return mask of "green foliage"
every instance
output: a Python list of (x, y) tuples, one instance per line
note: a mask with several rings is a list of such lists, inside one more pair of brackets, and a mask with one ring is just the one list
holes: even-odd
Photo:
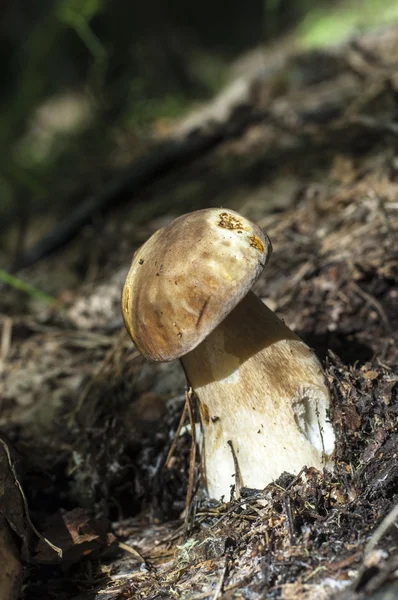
[(201, 100), (218, 91), (228, 77), (227, 60), (248, 48), (290, 31), (305, 46), (334, 43), (357, 27), (398, 18), (398, 0), (298, 0), (258, 0), (245, 4), (236, 0), (225, 6), (214, 6), (211, 0), (190, 4), (180, 0), (170, 3), (159, 0), (150, 3), (118, 0), (117, 4), (108, 0), (55, 0), (50, 3), (31, 3), (35, 8), (15, 38), (15, 46), (0, 47), (10, 80), (4, 78), (0, 100), (0, 152), (3, 157), (0, 166), (0, 234), (24, 209), (26, 218), (50, 211), (58, 216), (64, 214), (81, 190), (99, 185), (126, 156), (119, 132), (143, 139), (152, 134), (151, 124), (158, 119), (179, 117), (196, 100)]
[(346, 38), (360, 28), (369, 27), (374, 27), (383, 23), (388, 24), (398, 20), (398, 4), (396, 0), (352, 0), (348, 2), (342, 2), (331, 6), (315, 6), (304, 18), (298, 30), (298, 38), (304, 47), (318, 47), (335, 44)]
[(58, 0), (55, 9), (55, 13), (59, 21), (73, 29), (92, 56), (94, 60), (94, 65), (93, 76), (96, 80), (97, 85), (102, 83), (105, 76), (108, 59), (108, 52), (96, 35), (90, 25), (90, 21), (101, 12), (105, 9), (105, 4), (103, 0)]
[(0, 281), (12, 287), (17, 290), (29, 295), (33, 298), (43, 301), (48, 304), (55, 307), (61, 308), (63, 306), (55, 298), (49, 295), (35, 287), (27, 283), (20, 279), (13, 276), (6, 271), (0, 268)]
[(55, 10), (58, 18), (65, 23), (73, 27), (77, 19), (83, 19), (87, 22), (104, 10), (105, 6), (104, 0), (59, 0)]

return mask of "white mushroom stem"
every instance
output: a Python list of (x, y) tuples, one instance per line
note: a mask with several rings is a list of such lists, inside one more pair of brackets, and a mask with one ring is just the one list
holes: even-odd
[[(334, 432), (328, 416), (330, 398), (320, 363), (311, 349), (299, 338), (253, 293), (249, 293), (213, 332), (193, 350), (181, 359), (189, 381), (198, 397), (203, 433), (202, 466), (207, 489), (211, 497), (229, 499), (231, 485), (236, 483), (251, 488), (261, 489), (285, 472), (296, 474), (305, 466), (323, 469), (334, 447)], [(239, 473), (240, 482), (235, 480)]]

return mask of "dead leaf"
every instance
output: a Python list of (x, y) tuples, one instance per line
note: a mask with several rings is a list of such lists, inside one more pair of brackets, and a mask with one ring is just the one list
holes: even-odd
[(24, 560), (28, 560), (29, 554), (28, 546), (29, 528), (25, 515), (25, 508), (22, 496), (20, 490), (16, 484), (16, 472), (12, 470), (11, 453), (9, 447), (3, 439), (0, 448), (0, 515), (8, 524), (20, 540), (22, 545), (21, 550)]
[[(62, 562), (70, 564), (77, 562), (83, 557), (100, 548), (111, 545), (116, 539), (112, 534), (108, 532), (108, 522), (105, 518), (95, 519), (86, 510), (79, 508), (69, 511), (61, 511), (50, 517), (47, 522), (44, 532), (44, 536), (49, 538), (58, 546), (63, 550)], [(59, 560), (53, 552), (40, 540), (36, 548), (35, 560), (40, 563), (50, 563), (59, 562)]]
[(364, 378), (368, 380), (372, 380), (377, 379), (377, 378), (379, 375), (376, 371), (370, 370), (368, 371), (366, 371), (363, 375)]

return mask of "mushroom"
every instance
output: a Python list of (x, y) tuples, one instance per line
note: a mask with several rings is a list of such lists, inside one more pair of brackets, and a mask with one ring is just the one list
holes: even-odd
[(135, 254), (123, 289), (122, 309), (125, 325), (139, 351), (150, 361), (169, 361), (180, 358), (188, 380), (198, 400), (202, 429), (201, 458), (203, 478), (209, 495), (214, 498), (229, 497), (231, 485), (261, 489), (285, 472), (296, 474), (305, 466), (321, 469), (326, 465), (334, 448), (334, 432), (328, 417), (330, 399), (321, 365), (313, 351), (294, 333), (250, 290), (266, 264), (272, 250), (271, 242), (260, 228), (233, 210), (205, 209), (181, 216), (155, 233)]

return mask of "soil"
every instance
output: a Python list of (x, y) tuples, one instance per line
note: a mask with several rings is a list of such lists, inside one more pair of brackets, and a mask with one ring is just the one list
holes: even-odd
[[(248, 74), (245, 95), (223, 112), (221, 126), (227, 129), (250, 113), (249, 125), (188, 164), (153, 181), (135, 198), (84, 229), (73, 242), (20, 273), (21, 278), (46, 287), (63, 307), (48, 307), (12, 289), (2, 289), (0, 371), (2, 383), (0, 424), (2, 437), (0, 509), (18, 542), (24, 567), (23, 597), (27, 600), (220, 599), (353, 599), (397, 597), (398, 535), (394, 525), (374, 533), (398, 501), (398, 164), (397, 160), (398, 68), (398, 29), (391, 28), (365, 35), (340, 47), (315, 53), (287, 55), (281, 67)], [(208, 500), (201, 486), (199, 463), (195, 467), (194, 498), (186, 508), (191, 445), (189, 424), (180, 429), (173, 456), (167, 460), (185, 401), (185, 378), (178, 363), (150, 364), (139, 355), (124, 330), (120, 313), (120, 293), (133, 251), (159, 227), (178, 215), (207, 205), (234, 208), (263, 226), (273, 242), (274, 255), (254, 289), (317, 353), (322, 360), (332, 398), (332, 419), (337, 437), (333, 472), (304, 469), (299, 475), (284, 474), (264, 490), (243, 490), (241, 497), (222, 504)], [(175, 135), (200, 135), (196, 125), (174, 124)], [(216, 127), (209, 108), (203, 128)]]

